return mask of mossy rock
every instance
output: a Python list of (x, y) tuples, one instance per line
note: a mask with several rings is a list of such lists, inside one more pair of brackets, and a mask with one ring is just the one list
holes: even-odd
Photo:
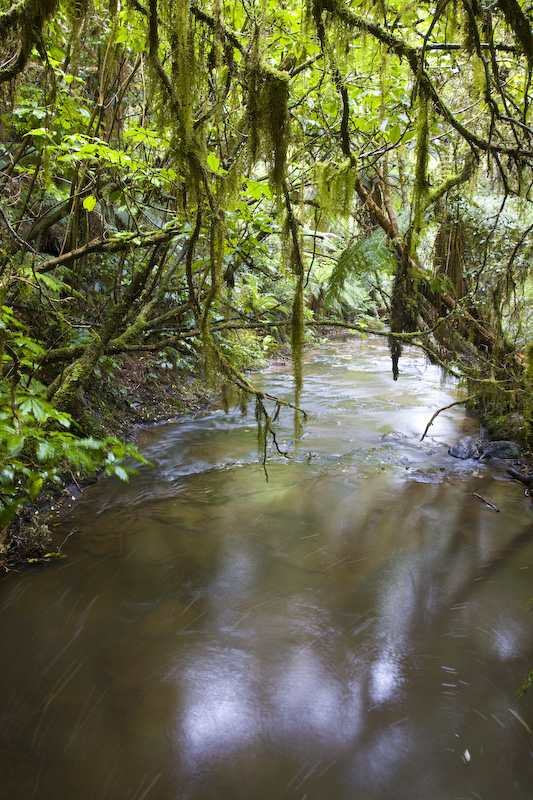
[(484, 423), (491, 437), (496, 440), (512, 440), (529, 449), (533, 443), (533, 432), (530, 425), (521, 414), (515, 413), (506, 415), (492, 417), (490, 416), (485, 417)]

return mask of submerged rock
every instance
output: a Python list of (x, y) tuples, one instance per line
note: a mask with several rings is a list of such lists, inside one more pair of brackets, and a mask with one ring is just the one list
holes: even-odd
[(471, 436), (465, 436), (449, 448), (448, 453), (453, 457), (462, 459), (473, 458), (478, 458), (481, 456), (481, 452), (479, 448), (480, 444), (480, 440)]

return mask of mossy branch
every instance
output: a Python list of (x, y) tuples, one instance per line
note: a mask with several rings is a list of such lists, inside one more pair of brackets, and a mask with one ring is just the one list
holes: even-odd
[(497, 4), (504, 14), (506, 21), (513, 31), (521, 45), (528, 62), (530, 69), (533, 68), (533, 32), (527, 17), (517, 0), (498, 0)]
[(145, 233), (134, 233), (123, 236), (107, 239), (102, 237), (91, 240), (87, 244), (56, 257), (47, 260), (35, 266), (35, 272), (42, 273), (47, 273), (60, 266), (67, 266), (86, 256), (95, 253), (101, 253), (112, 254), (122, 252), (134, 246), (144, 248), (169, 242), (183, 231), (181, 225), (161, 231), (149, 231)]
[(17, 77), (24, 69), (31, 55), (34, 45), (43, 52), (42, 39), (42, 29), (47, 19), (57, 10), (58, 0), (23, 0), (22, 2), (16, 3), (7, 11), (0, 15), (0, 38), (7, 42), (10, 33), (14, 39), (18, 38), (18, 45), (16, 54), (8, 57), (0, 67), (0, 83), (10, 81)]
[(467, 182), (472, 176), (478, 161), (471, 151), (466, 157), (464, 163), (463, 168), (460, 173), (449, 176), (442, 184), (429, 192), (427, 199), (427, 206), (434, 204), (453, 189)]
[(314, 0), (314, 6), (319, 8), (320, 12), (319, 16), (321, 20), (322, 11), (326, 11), (334, 18), (353, 28), (366, 32), (401, 59), (406, 60), (421, 89), (431, 101), (436, 109), (470, 146), (493, 155), (506, 155), (519, 160), (533, 158), (533, 152), (532, 147), (512, 147), (483, 138), (467, 128), (456, 117), (441, 97), (428, 71), (423, 68), (422, 57), (423, 49), (409, 45), (406, 41), (364, 18), (348, 8), (342, 0)]

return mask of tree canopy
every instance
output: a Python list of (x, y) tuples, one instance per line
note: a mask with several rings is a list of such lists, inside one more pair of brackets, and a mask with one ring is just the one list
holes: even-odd
[(27, 492), (32, 497), (64, 464), (102, 461), (120, 474), (124, 446), (115, 440), (95, 439), (73, 422), (77, 401), (97, 374), (127, 353), (152, 353), (173, 360), (201, 352), (208, 374), (255, 398), (263, 435), (273, 432), (269, 398), (254, 389), (234, 355), (244, 331), (254, 331), (266, 347), (278, 337), (291, 337), (298, 407), (302, 351), (307, 329), (348, 323), (357, 330), (377, 330), (376, 310), (387, 320), (394, 376), (399, 375), (402, 344), (417, 343), (437, 362), (465, 380), (480, 409), (490, 408), (495, 428), (514, 414), (525, 443), (531, 443), (530, 322), (533, 132), (530, 112), (533, 41), (531, 9), (520, 0), (376, 3), (365, 0), (93, 0), (21, 0), (12, 5), (0, 0), (0, 478), (3, 488), (0, 524), (8, 521)]

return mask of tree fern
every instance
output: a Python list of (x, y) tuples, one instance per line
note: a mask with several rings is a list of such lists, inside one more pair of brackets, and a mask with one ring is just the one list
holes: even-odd
[(384, 233), (380, 230), (376, 230), (370, 236), (360, 240), (343, 251), (335, 265), (328, 280), (325, 296), (328, 303), (334, 303), (340, 299), (348, 283), (382, 272), (393, 275), (396, 263), (395, 258), (388, 244)]

